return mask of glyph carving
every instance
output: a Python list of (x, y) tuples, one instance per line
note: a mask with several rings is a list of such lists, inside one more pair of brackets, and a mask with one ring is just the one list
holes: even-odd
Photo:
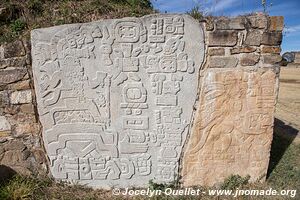
[(194, 124), (183, 159), (183, 168), (182, 173), (184, 186), (201, 185), (211, 185), (221, 182), (230, 175), (237, 174), (244, 176), (251, 175), (251, 180), (254, 181), (265, 177), (268, 168), (269, 154), (273, 132), (273, 126), (276, 89), (275, 90), (276, 74), (272, 69), (243, 70), (239, 69), (229, 69), (217, 70), (207, 69), (203, 74), (203, 80), (201, 84), (200, 97), (200, 104), (196, 113)]
[[(76, 24), (33, 30), (32, 37), (33, 68), (39, 115), (43, 128), (43, 138), (46, 150), (50, 160), (50, 170), (55, 179), (74, 181), (91, 186), (100, 187), (116, 186), (120, 187), (137, 186), (145, 186), (152, 179), (157, 182), (171, 182), (178, 176), (178, 163), (192, 117), (193, 107), (197, 97), (198, 75), (204, 56), (204, 38), (201, 26), (189, 16), (183, 15), (153, 15), (140, 18), (128, 18), (95, 22), (83, 24)], [(254, 130), (266, 128), (267, 118), (263, 113), (257, 113), (253, 110), (247, 114), (253, 116), (250, 120), (241, 122), (249, 126), (247, 130), (250, 136)], [(256, 103), (262, 105), (266, 103), (266, 99), (257, 99)], [(251, 88), (250, 93), (256, 93), (256, 88)], [(259, 125), (253, 122), (259, 120)], [(265, 93), (272, 92), (265, 89)]]

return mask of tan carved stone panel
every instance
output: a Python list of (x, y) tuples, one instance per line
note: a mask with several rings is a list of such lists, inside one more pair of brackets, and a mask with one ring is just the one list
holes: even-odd
[(50, 170), (55, 179), (70, 181), (97, 187), (113, 187), (146, 186), (151, 178), (156, 182), (171, 182), (178, 176), (179, 160), (192, 117), (193, 107), (197, 98), (199, 70), (204, 58), (204, 35), (201, 27), (197, 21), (186, 15), (153, 15), (140, 18), (127, 18), (101, 21), (83, 24), (73, 24), (34, 30), (32, 34), (32, 51), (35, 88), (40, 119), (43, 126), (43, 139), (50, 162)]
[(209, 69), (204, 72), (201, 82), (199, 100), (200, 104), (197, 110), (191, 134), (185, 152), (184, 152), (182, 173), (184, 186), (201, 185), (212, 185), (221, 181), (232, 174), (238, 174), (243, 176), (250, 175), (252, 180), (263, 179), (265, 178), (268, 166), (270, 146), (272, 141), (274, 112), (277, 79), (276, 74), (272, 69), (260, 69), (257, 71), (234, 69), (221, 69), (215, 70)]

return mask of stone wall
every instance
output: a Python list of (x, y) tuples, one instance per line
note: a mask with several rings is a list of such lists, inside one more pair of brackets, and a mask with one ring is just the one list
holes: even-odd
[[(204, 184), (209, 185), (220, 182), (226, 177), (232, 174), (251, 175), (252, 180), (265, 178), (268, 165), (270, 148), (273, 130), (273, 116), (278, 87), (278, 76), (279, 70), (276, 63), (281, 61), (280, 46), (282, 39), (283, 17), (271, 17), (260, 14), (231, 18), (219, 17), (215, 18), (209, 17), (199, 23), (204, 28), (205, 56), (200, 72), (198, 93), (199, 97), (195, 109), (193, 124), (184, 146), (184, 152), (181, 157), (179, 173), (183, 176), (182, 181), (185, 186)], [(6, 165), (23, 174), (38, 173), (47, 173), (49, 168), (41, 137), (41, 127), (38, 115), (32, 75), (30, 45), (28, 39), (13, 42), (0, 47), (0, 138), (0, 165)]]
[(251, 175), (251, 181), (264, 180), (267, 172), (273, 132), (274, 109), (278, 92), (279, 69), (276, 63), (281, 62), (280, 47), (282, 39), (283, 17), (270, 17), (258, 14), (251, 16), (244, 16), (231, 19), (225, 18), (215, 18), (205, 24), (206, 29), (207, 47), (206, 62), (201, 72), (199, 102), (195, 116), (194, 123), (183, 158), (182, 174), (184, 186), (200, 185), (212, 185), (221, 181), (232, 174), (239, 174), (243, 176)]
[(25, 39), (6, 44), (1, 45), (0, 50), (0, 165), (1, 170), (3, 166), (9, 167), (19, 173), (28, 175), (33, 173), (35, 174), (39, 174), (47, 171), (46, 158), (41, 141), (40, 125), (36, 111), (35, 95), (33, 88), (33, 83), (31, 66), (30, 41)]

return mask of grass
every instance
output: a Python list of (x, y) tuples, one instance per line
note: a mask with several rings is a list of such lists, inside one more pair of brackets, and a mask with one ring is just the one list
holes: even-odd
[(0, 44), (7, 42), (10, 42), (18, 38), (27, 37), (31, 29), (70, 23), (80, 23), (93, 21), (108, 18), (116, 18), (132, 16), (138, 17), (155, 12), (151, 4), (150, 0), (74, 0), (57, 0), (53, 1), (47, 0), (0, 0), (0, 8), (5, 8), (4, 15), (0, 17)]
[[(240, 189), (248, 189), (267, 190), (271, 188), (278, 190), (287, 189), (300, 191), (300, 144), (294, 143), (292, 142), (293, 138), (284, 137), (280, 135), (275, 134), (272, 146), (270, 163), (267, 182), (263, 183), (248, 183), (249, 177), (241, 177), (237, 175), (233, 175), (227, 178), (220, 186), (211, 188), (199, 187), (200, 191), (206, 191), (209, 189), (219, 189), (234, 190), (238, 188)], [(6, 182), (0, 187), (0, 200), (12, 200), (43, 199), (84, 200), (111, 199), (122, 199), (121, 196), (112, 196), (112, 191), (100, 189), (96, 190), (80, 185), (70, 185), (61, 182), (59, 183), (53, 181), (47, 178), (41, 178), (23, 177), (18, 175)], [(204, 193), (199, 196), (194, 197), (192, 196), (155, 196), (150, 199), (183, 199), (189, 200), (202, 199), (204, 200), (213, 198)], [(159, 184), (149, 181), (149, 188), (152, 190), (164, 190), (167, 188), (179, 188), (176, 184), (167, 185)], [(268, 199), (262, 196), (254, 197), (256, 196), (244, 196), (237, 198), (240, 199)], [(288, 199), (286, 196), (276, 196), (269, 199)], [(237, 199), (232, 197), (213, 197), (215, 199)], [(136, 196), (131, 199), (149, 199), (148, 197)], [(299, 199), (299, 193), (298, 196), (292, 199)]]
[(300, 144), (291, 143), (291, 139), (287, 138), (283, 138), (275, 134), (271, 152), (271, 156), (269, 170), (272, 169), (272, 172), (269, 171), (268, 183), (272, 186), (282, 189), (291, 189), (291, 187), (298, 190), (300, 193)]
[(204, 13), (200, 6), (201, 5), (197, 5), (195, 6), (190, 10), (186, 13), (191, 16), (195, 19), (197, 20), (201, 20), (204, 16)]
[(50, 181), (46, 181), (46, 179), (42, 180), (31, 177), (26, 177), (17, 175), (7, 182), (0, 187), (0, 199), (3, 200), (22, 200), (39, 199), (39, 198), (42, 194), (42, 189), (46, 188), (51, 182)]

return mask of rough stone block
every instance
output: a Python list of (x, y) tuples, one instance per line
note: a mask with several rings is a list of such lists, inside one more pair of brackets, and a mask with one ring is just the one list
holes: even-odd
[(216, 21), (216, 29), (221, 30), (241, 30), (245, 29), (245, 24), (247, 24), (247, 21), (245, 17), (241, 17), (231, 18), (222, 17)]
[(36, 113), (35, 112), (33, 104), (22, 104), (20, 107), (20, 111), (24, 113), (32, 114)]
[(282, 59), (283, 58), (279, 55), (275, 55), (277, 54), (273, 55), (262, 55), (263, 63), (268, 64), (272, 64), (272, 65), (277, 63), (281, 61)]
[(227, 177), (233, 174), (238, 174), (242, 176), (251, 175), (251, 181), (255, 181), (258, 179), (265, 178), (268, 167), (269, 159), (269, 155), (273, 133), (274, 110), (276, 94), (276, 75), (271, 69), (267, 71), (261, 70), (256, 72), (228, 69), (218, 70), (208, 69), (203, 75), (199, 97), (200, 104), (196, 112), (194, 123), (188, 143), (183, 158), (183, 165), (182, 174), (184, 186), (205, 185), (211, 186), (216, 183), (221, 183)]
[(235, 31), (213, 31), (215, 32), (210, 32), (208, 36), (208, 45), (211, 46), (234, 46), (237, 44), (238, 36), (237, 32)]
[(7, 85), (7, 89), (15, 91), (13, 90), (26, 90), (31, 88), (30, 84), (30, 80), (28, 79), (29, 80), (19, 81), (18, 82)]
[[(150, 180), (166, 183), (174, 181), (178, 171), (178, 163), (192, 117), (193, 106), (197, 96), (198, 74), (204, 55), (204, 35), (201, 27), (197, 21), (186, 15), (152, 15), (141, 18), (128, 18), (95, 22), (83, 24), (76, 24), (40, 29), (32, 31), (32, 44), (33, 68), (38, 109), (41, 122), (43, 126), (43, 136), (46, 150), (51, 164), (50, 169), (55, 179), (70, 180), (96, 187), (116, 187), (146, 186)], [(227, 38), (233, 37), (236, 41), (236, 33), (227, 33)]]
[(32, 123), (25, 122), (21, 123), (17, 123), (15, 127), (14, 134), (15, 137), (19, 137), (26, 134), (27, 135), (33, 135), (39, 133), (40, 128), (38, 124), (36, 123)]
[(0, 137), (4, 137), (9, 135), (11, 132), (11, 126), (9, 122), (8, 121), (5, 116), (0, 116)]
[(268, 27), (268, 18), (263, 14), (256, 14), (258, 15), (250, 16), (248, 18), (249, 20), (252, 28), (265, 29)]
[(27, 70), (25, 69), (12, 69), (8, 70), (1, 70), (0, 73), (0, 86), (3, 85), (15, 82), (20, 80), (27, 74)]
[(223, 48), (209, 48), (208, 53), (208, 55), (213, 56), (224, 56), (225, 54), (225, 49)]
[(270, 19), (270, 23), (269, 30), (272, 31), (282, 31), (284, 27), (284, 17), (282, 16), (270, 16), (269, 19)]
[(214, 23), (215, 25), (214, 20), (214, 18), (212, 17), (208, 17), (207, 16), (205, 25), (206, 31), (213, 31), (214, 29)]
[(223, 57), (219, 56), (217, 57), (210, 57), (209, 68), (232, 68), (236, 67), (238, 63), (238, 59), (234, 57)]
[(3, 46), (4, 54), (4, 58), (9, 58), (16, 57), (25, 56), (26, 53), (22, 42), (18, 40), (11, 43), (5, 44)]
[(9, 99), (9, 95), (8, 91), (0, 91), (0, 107), (5, 107), (10, 104)]
[(256, 47), (248, 46), (244, 46), (242, 47), (235, 47), (230, 50), (231, 54), (235, 54), (246, 53), (251, 53), (256, 51), (257, 49)]
[(16, 171), (18, 173), (24, 175), (31, 175), (32, 172), (29, 170), (33, 168), (34, 164), (30, 158), (30, 153), (24, 144), (22, 140), (10, 140), (0, 145), (0, 165), (9, 167)]
[(24, 57), (16, 57), (14, 58), (0, 59), (0, 69), (4, 69), (8, 67), (14, 67), (12, 68), (21, 67), (25, 67), (26, 63), (26, 58)]
[(263, 46), (261, 52), (262, 53), (267, 53), (276, 54), (280, 54), (281, 50), (282, 49), (278, 46), (273, 47), (275, 46)]
[(13, 104), (22, 104), (31, 103), (32, 101), (32, 95), (31, 90), (24, 90), (20, 91), (16, 91), (10, 94), (10, 103)]
[(282, 32), (274, 31), (276, 32), (267, 32), (263, 33), (262, 40), (262, 44), (266, 45), (275, 46), (280, 45), (282, 41)]
[(260, 55), (255, 53), (249, 53), (251, 54), (246, 54), (242, 55), (240, 62), (241, 65), (244, 66), (253, 66), (258, 63), (259, 59), (260, 59)]
[(258, 30), (249, 30), (247, 33), (246, 39), (245, 39), (244, 43), (245, 45), (254, 46), (260, 46), (262, 39), (262, 31)]

